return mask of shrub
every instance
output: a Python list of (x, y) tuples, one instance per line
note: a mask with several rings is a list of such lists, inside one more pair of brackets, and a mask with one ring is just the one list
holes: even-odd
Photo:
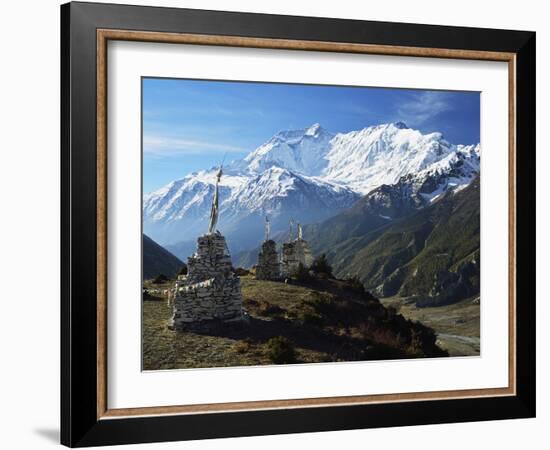
[(379, 323), (373, 318), (370, 318), (359, 325), (359, 332), (362, 337), (376, 343), (404, 350), (404, 345), (402, 341), (402, 337), (399, 330), (396, 331), (390, 326)]
[(323, 253), (322, 255), (316, 258), (313, 262), (311, 266), (311, 269), (314, 273), (319, 274), (325, 274), (329, 276), (330, 277), (332, 277), (332, 270), (333, 270), (326, 257), (326, 254)]
[(308, 325), (316, 327), (320, 327), (324, 325), (324, 320), (322, 316), (318, 313), (310, 312), (308, 312), (307, 311), (302, 314), (301, 319), (304, 325)]
[(238, 353), (241, 354), (248, 353), (252, 348), (253, 341), (249, 338), (246, 338), (246, 339), (238, 341), (233, 345), (233, 349)]
[(300, 281), (304, 282), (310, 280), (311, 277), (310, 277), (308, 269), (301, 263), (300, 262), (294, 274), (294, 278), (298, 281)]
[(388, 320), (389, 319), (390, 319), (398, 315), (398, 310), (392, 305), (390, 305), (386, 308)]
[(270, 303), (266, 301), (261, 301), (259, 306), (259, 310), (258, 313), (263, 316), (275, 316), (283, 314), (285, 310), (277, 305)]
[(239, 267), (235, 269), (235, 274), (238, 276), (246, 276), (250, 274), (250, 271), (246, 269)]
[(290, 364), (295, 362), (296, 358), (295, 349), (293, 343), (288, 339), (282, 336), (278, 336), (268, 340), (266, 344), (268, 352), (268, 356), (273, 363), (278, 364)]
[(335, 310), (336, 306), (331, 296), (327, 294), (323, 294), (319, 292), (315, 292), (310, 293), (311, 299), (306, 302), (313, 307), (315, 311), (321, 314), (328, 315), (332, 314)]
[(359, 293), (365, 293), (365, 289), (363, 284), (360, 279), (356, 276), (354, 276), (347, 279), (347, 280), (351, 289)]
[(143, 300), (150, 300), (157, 301), (162, 300), (162, 298), (156, 295), (155, 295), (148, 290), (144, 288), (142, 291), (142, 296)]
[(259, 302), (257, 300), (245, 298), (243, 301), (249, 306), (258, 306), (259, 304)]
[(152, 283), (157, 284), (161, 284), (169, 281), (169, 279), (166, 275), (162, 274), (160, 274), (156, 276), (152, 282)]
[(388, 305), (387, 310), (392, 309), (394, 313), (393, 315), (396, 315), (400, 313), (402, 306), (401, 302), (397, 301), (395, 301)]

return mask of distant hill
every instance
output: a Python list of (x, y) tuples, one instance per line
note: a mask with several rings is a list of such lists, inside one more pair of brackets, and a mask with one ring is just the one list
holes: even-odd
[(183, 241), (173, 244), (167, 244), (164, 248), (174, 255), (180, 259), (185, 261), (190, 256), (195, 252), (197, 245), (196, 239), (193, 240)]
[(155, 277), (160, 274), (163, 274), (169, 277), (174, 277), (185, 264), (178, 258), (143, 233), (143, 279), (150, 279)]
[(315, 253), (326, 252), (337, 276), (357, 276), (369, 290), (382, 297), (401, 296), (414, 298), (418, 306), (432, 306), (453, 303), (479, 293), (480, 203), (479, 176), (469, 186), (457, 193), (449, 193), (431, 205), (399, 220), (395, 220), (385, 226), (379, 226), (362, 235), (354, 234), (346, 240), (341, 233), (350, 231), (342, 225), (342, 232), (336, 226), (339, 222), (348, 223), (348, 218), (341, 214), (331, 219), (333, 232), (339, 235), (326, 240), (322, 233), (311, 238)]

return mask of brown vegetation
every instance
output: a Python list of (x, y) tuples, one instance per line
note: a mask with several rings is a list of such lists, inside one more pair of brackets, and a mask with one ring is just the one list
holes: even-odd
[(445, 356), (445, 352), (435, 345), (436, 338), (433, 330), (404, 318), (393, 308), (386, 308), (357, 282), (331, 279), (311, 273), (305, 281), (292, 280), (288, 283), (256, 280), (251, 276), (241, 277), (243, 305), (250, 318), (248, 325), (221, 327), (217, 330), (206, 333), (177, 332), (166, 329), (172, 311), (167, 302), (144, 302), (143, 340), (144, 370), (159, 369), (323, 362), (369, 360)]

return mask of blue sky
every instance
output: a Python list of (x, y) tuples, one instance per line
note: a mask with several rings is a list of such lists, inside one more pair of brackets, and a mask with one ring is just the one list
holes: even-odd
[(149, 192), (192, 172), (218, 165), (225, 154), (227, 161), (240, 158), (256, 148), (280, 130), (306, 128), (317, 122), (330, 132), (345, 132), (387, 122), (403, 121), (410, 127), (426, 132), (441, 131), (448, 141), (457, 144), (479, 143), (480, 106), (479, 93), (380, 88), (302, 85), (264, 83), (143, 78), (143, 192)]

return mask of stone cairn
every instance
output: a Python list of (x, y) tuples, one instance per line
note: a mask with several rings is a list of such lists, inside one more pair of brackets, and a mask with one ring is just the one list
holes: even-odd
[[(290, 240), (289, 242), (283, 243), (281, 259), (281, 275), (284, 277), (289, 277), (295, 274), (300, 264), (301, 263), (305, 268), (309, 268), (312, 264), (314, 259), (308, 243), (302, 236), (302, 229), (299, 223), (298, 226), (298, 237), (294, 240)], [(292, 221), (290, 227), (289, 240), (292, 236)]]
[(171, 328), (179, 330), (207, 330), (228, 322), (239, 322), (246, 319), (242, 309), (242, 298), (239, 277), (235, 274), (225, 239), (216, 228), (219, 211), (218, 185), (222, 175), (221, 166), (217, 175), (216, 186), (211, 211), (208, 233), (198, 238), (196, 253), (188, 258), (188, 272), (186, 276), (180, 276), (176, 282), (173, 303), (174, 312), (171, 323)]
[(261, 280), (277, 280), (281, 278), (280, 262), (276, 247), (275, 241), (271, 240), (269, 236), (270, 234), (270, 222), (268, 217), (266, 215), (265, 222), (265, 232), (264, 243), (262, 244), (262, 248), (258, 256), (258, 263), (256, 267), (256, 279)]
[(179, 330), (196, 330), (212, 328), (222, 322), (237, 322), (243, 320), (242, 301), (239, 277), (235, 275), (225, 239), (219, 232), (198, 237), (197, 252), (188, 259), (188, 275), (180, 276), (176, 282), (174, 300), (173, 298), (174, 310), (172, 322), (172, 327)]
[(258, 263), (256, 267), (256, 279), (261, 280), (279, 280), (281, 277), (281, 270), (279, 256), (276, 248), (276, 244), (274, 240), (269, 239), (269, 240), (264, 241), (260, 252), (258, 256)]

